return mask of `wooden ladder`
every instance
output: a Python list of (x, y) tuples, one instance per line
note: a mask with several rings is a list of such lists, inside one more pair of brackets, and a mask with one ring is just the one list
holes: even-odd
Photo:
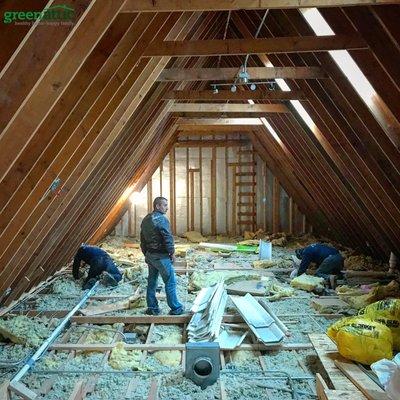
[[(249, 148), (240, 147), (237, 152), (238, 156), (238, 160), (235, 176), (235, 186), (237, 189), (237, 225), (239, 225), (239, 232), (243, 233), (245, 227), (255, 232), (257, 223), (256, 212), (256, 163), (254, 155), (255, 152), (252, 146)], [(250, 161), (243, 160), (247, 155), (250, 155)]]

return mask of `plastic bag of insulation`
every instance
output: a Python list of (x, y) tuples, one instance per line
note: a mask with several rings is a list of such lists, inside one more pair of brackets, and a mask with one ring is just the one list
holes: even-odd
[(376, 374), (380, 382), (384, 387), (388, 398), (391, 400), (396, 400), (400, 399), (400, 353), (398, 353), (393, 359), (392, 361), (385, 359), (380, 360), (372, 364), (371, 367), (372, 371)]

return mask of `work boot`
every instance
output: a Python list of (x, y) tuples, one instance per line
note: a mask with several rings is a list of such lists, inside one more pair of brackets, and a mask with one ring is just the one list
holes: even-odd
[(103, 274), (102, 283), (106, 286), (110, 286), (114, 287), (118, 285), (118, 283), (116, 279), (109, 273), (108, 272), (104, 272)]
[(96, 278), (92, 278), (88, 280), (83, 284), (82, 289), (84, 290), (88, 290), (90, 289), (96, 284), (97, 280)]
[(184, 308), (180, 308), (176, 310), (171, 310), (169, 311), (169, 315), (180, 315), (184, 314), (185, 311)]
[(159, 309), (155, 309), (147, 308), (145, 312), (146, 315), (160, 315), (161, 311)]

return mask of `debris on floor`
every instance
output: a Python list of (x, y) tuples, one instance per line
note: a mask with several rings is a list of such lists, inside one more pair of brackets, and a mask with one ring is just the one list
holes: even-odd
[(4, 319), (0, 319), (0, 340), (7, 339), (14, 343), (35, 347), (40, 345), (51, 333), (54, 328), (51, 327), (51, 321), (44, 317), (33, 319), (23, 315), (22, 315)]
[(324, 288), (324, 279), (319, 277), (309, 275), (305, 274), (303, 274), (299, 276), (294, 278), (290, 283), (292, 287), (310, 292), (312, 291), (319, 290), (323, 290)]
[(204, 288), (200, 291), (195, 300), (191, 312), (194, 313), (187, 327), (189, 341), (197, 342), (204, 341), (214, 341), (218, 338), (221, 324), (227, 300), (227, 293), (222, 282), (221, 282), (210, 287)]
[(143, 368), (140, 364), (142, 353), (141, 351), (129, 350), (124, 349), (124, 342), (118, 342), (111, 352), (109, 360), (109, 365), (113, 368), (119, 370), (143, 370)]
[[(358, 310), (375, 301), (399, 294), (399, 285), (396, 279), (386, 285), (337, 287), (335, 297), (320, 298), (310, 292), (323, 286), (323, 279), (305, 275), (296, 278), (289, 284), (289, 276), (294, 250), (317, 240), (309, 235), (298, 238), (280, 233), (273, 235), (259, 231), (247, 234), (247, 245), (258, 245), (259, 239), (275, 241), (271, 261), (258, 260), (259, 256), (254, 252), (223, 251), (206, 249), (182, 239), (176, 247), (179, 264), (177, 278), (177, 293), (186, 310), (191, 308), (200, 289), (219, 283), (233, 293), (244, 295), (251, 293), (267, 305), (272, 321), (257, 321), (253, 324), (245, 318), (262, 315), (242, 306), (243, 320), (232, 301), (228, 299), (224, 313), (236, 322), (221, 322), (220, 347), (232, 349), (221, 352), (222, 366), (220, 381), (203, 390), (184, 377), (182, 370), (183, 354), (181, 350), (153, 350), (159, 344), (177, 346), (187, 341), (186, 330), (190, 317), (182, 316), (182, 323), (142, 323), (146, 306), (143, 294), (146, 286), (147, 268), (138, 244), (133, 239), (128, 243), (125, 238), (113, 237), (106, 238), (102, 245), (122, 267), (125, 278), (116, 288), (101, 286), (82, 311), (88, 315), (88, 322), (75, 323), (55, 342), (82, 346), (117, 344), (110, 350), (48, 351), (22, 382), (47, 400), (68, 399), (79, 381), (95, 381), (85, 398), (92, 400), (126, 399), (147, 399), (151, 385), (158, 386), (158, 399), (212, 400), (224, 398), (242, 400), (268, 398), (276, 400), (292, 399), (295, 394), (299, 400), (316, 399), (315, 372), (321, 372), (329, 383), (321, 362), (329, 362), (321, 354), (321, 349), (268, 351), (244, 350), (238, 344), (249, 345), (255, 342), (257, 328), (263, 329), (278, 320), (286, 330), (282, 330), (278, 342), (286, 346), (311, 346), (313, 335), (325, 336), (326, 331), (335, 332), (341, 312), (352, 312), (352, 299), (358, 299)], [(15, 335), (18, 345), (3, 336), (0, 348), (0, 361), (9, 360), (9, 365), (0, 365), (0, 384), (18, 370), (20, 365), (49, 335), (56, 325), (55, 315), (68, 312), (83, 295), (82, 280), (74, 281), (69, 272), (58, 278), (42, 292), (37, 293), (14, 310), (24, 315), (7, 315), (0, 320), (0, 328)], [(396, 344), (395, 335), (397, 327), (390, 326), (391, 322), (399, 319), (397, 315), (369, 314), (370, 309), (365, 309), (374, 331), (379, 327), (379, 356), (389, 356), (389, 336)], [(352, 324), (337, 329), (340, 342), (339, 351), (348, 357), (369, 362), (373, 360), (349, 352), (360, 339)], [(162, 288), (158, 297), (162, 318), (169, 319), (164, 287), (160, 281)], [(202, 238), (198, 240), (227, 244), (236, 247), (241, 238)], [(140, 322), (118, 323), (106, 318), (123, 318), (138, 317)], [(372, 350), (368, 356), (375, 354), (376, 338), (368, 337)], [(360, 260), (352, 258), (348, 265), (357, 270)], [(103, 313), (93, 315), (89, 312), (103, 307)], [(127, 343), (142, 346), (140, 350), (127, 347)], [(141, 295), (133, 296), (137, 290), (141, 290)], [(368, 265), (365, 260), (362, 268)]]
[(190, 242), (195, 243), (207, 242), (205, 241), (209, 240), (200, 233), (201, 232), (193, 231), (188, 231), (184, 233), (183, 237), (187, 238)]

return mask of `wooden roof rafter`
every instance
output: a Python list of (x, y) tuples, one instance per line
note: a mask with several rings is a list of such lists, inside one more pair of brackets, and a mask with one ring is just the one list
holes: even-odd
[(332, 7), (349, 6), (395, 4), (397, 1), (389, 0), (233, 0), (228, 0), (208, 1), (207, 3), (203, 0), (158, 0), (155, 2), (152, 0), (127, 0), (123, 8), (122, 12), (148, 12), (171, 11), (217, 11), (232, 10), (251, 9), (255, 10), (264, 9), (279, 9), (292, 8), (296, 9), (304, 7), (308, 8), (313, 7)]

